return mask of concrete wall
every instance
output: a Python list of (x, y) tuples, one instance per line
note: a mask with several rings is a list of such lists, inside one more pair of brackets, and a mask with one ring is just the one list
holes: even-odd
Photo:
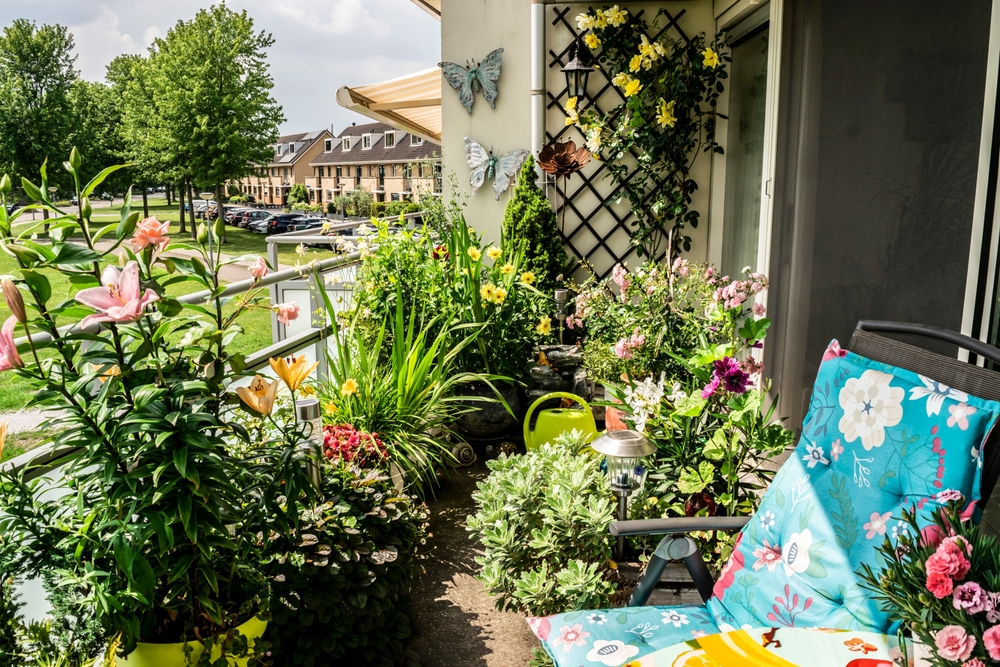
[[(463, 137), (468, 136), (499, 152), (530, 147), (530, 0), (442, 0), (442, 59), (462, 63), (471, 58), (480, 60), (497, 47), (505, 47), (499, 97), (494, 111), (478, 94), (470, 117), (459, 103), (457, 93), (445, 83), (443, 91), (443, 140), (442, 145), (446, 198), (448, 194), (447, 177), (450, 172), (458, 177), (461, 194), (470, 195), (469, 169), (465, 161)], [(685, 10), (679, 24), (689, 36), (702, 31), (710, 35), (715, 33), (717, 4), (725, 5), (728, 0), (690, 0), (677, 2), (650, 2), (620, 3), (634, 13), (644, 9), (646, 17), (652, 18), (661, 7), (667, 7), (674, 14)], [(693, 239), (691, 257), (699, 261), (707, 260), (712, 180), (712, 156), (703, 154), (697, 160), (691, 175), (700, 185), (692, 205), (702, 213), (702, 225), (687, 232)], [(474, 197), (468, 196), (467, 221), (476, 228), (485, 231), (487, 238), (498, 239), (508, 193), (495, 202), (491, 183), (486, 183)], [(551, 59), (549, 51), (561, 52), (573, 38), (563, 25), (552, 26), (553, 9), (567, 6), (546, 4), (546, 65)], [(621, 229), (607, 241), (615, 254), (624, 255), (629, 245), (628, 233)], [(592, 224), (600, 234), (610, 233), (615, 225), (611, 212), (605, 211), (594, 218)], [(547, 68), (547, 87), (556, 94), (565, 87), (565, 80), (558, 68)], [(564, 116), (558, 108), (550, 108), (547, 113), (547, 130), (554, 134), (562, 128)], [(588, 190), (573, 201), (578, 208), (589, 210), (600, 205), (600, 199)], [(613, 261), (606, 252), (600, 250), (590, 258), (598, 272), (608, 270)], [(572, 243), (585, 253), (597, 243), (589, 232), (581, 232)], [(567, 18), (571, 19), (591, 6), (583, 3), (572, 3)], [(614, 189), (611, 181), (599, 179), (597, 185), (602, 196)], [(603, 77), (596, 73), (591, 78), (592, 95), (604, 85)], [(616, 104), (608, 94), (598, 100), (606, 110)], [(575, 129), (563, 136), (582, 144), (583, 138)], [(628, 210), (627, 201), (614, 207), (620, 216)], [(575, 227), (572, 211), (567, 217), (567, 230)], [(550, 199), (555, 206), (561, 203), (550, 186)], [(581, 182), (577, 177), (569, 186), (572, 192)], [(593, 162), (586, 172), (591, 173), (599, 166)], [(633, 256), (627, 262), (634, 266), (640, 262)]]

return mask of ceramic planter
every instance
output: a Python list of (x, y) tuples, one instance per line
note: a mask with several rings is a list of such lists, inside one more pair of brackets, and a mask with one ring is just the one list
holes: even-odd
[[(184, 653), (185, 643), (159, 644), (144, 643), (140, 642), (135, 651), (126, 657), (117, 660), (118, 666), (131, 667), (186, 667), (190, 664), (195, 664), (204, 651), (204, 646), (198, 641), (188, 643), (191, 648), (190, 663)], [(237, 628), (238, 632), (247, 637), (252, 647), (263, 634), (267, 626), (267, 621), (254, 617)], [(248, 658), (231, 660), (229, 664), (238, 667), (246, 667)], [(221, 648), (217, 647), (213, 650), (212, 657), (213, 661), (221, 656)]]

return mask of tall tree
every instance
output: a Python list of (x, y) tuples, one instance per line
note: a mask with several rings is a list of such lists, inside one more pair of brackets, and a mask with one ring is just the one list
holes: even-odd
[[(34, 178), (45, 159), (58, 165), (68, 156), (70, 147), (67, 142), (73, 126), (71, 90), (79, 75), (74, 68), (73, 38), (65, 26), (44, 24), (40, 28), (32, 21), (17, 19), (0, 33), (0, 170), (10, 172), (18, 185), (21, 177)], [(61, 169), (49, 169), (49, 184), (69, 191), (70, 175)]]
[[(87, 182), (104, 167), (122, 162), (125, 157), (124, 139), (121, 132), (121, 112), (120, 97), (115, 95), (112, 87), (103, 83), (78, 80), (71, 87), (70, 96), (73, 112), (74, 124), (62, 152), (67, 155), (70, 148), (75, 146), (84, 158), (80, 181)], [(105, 179), (100, 190), (95, 196), (105, 193), (115, 196), (124, 197), (131, 182), (131, 170), (125, 169), (115, 172)]]
[(278, 136), (278, 127), (285, 120), (281, 108), (272, 97), (273, 80), (268, 70), (266, 51), (275, 42), (269, 33), (254, 31), (253, 21), (245, 11), (238, 13), (222, 4), (198, 12), (193, 20), (176, 24), (154, 47), (149, 60), (155, 109), (174, 156), (187, 164), (195, 183), (213, 185), (220, 207), (224, 201), (223, 184), (254, 173), (254, 164), (267, 164), (273, 157), (272, 145)]

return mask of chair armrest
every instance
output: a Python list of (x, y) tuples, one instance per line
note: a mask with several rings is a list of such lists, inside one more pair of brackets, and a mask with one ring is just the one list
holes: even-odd
[(628, 536), (685, 533), (696, 531), (709, 531), (716, 530), (733, 531), (742, 529), (748, 522), (751, 517), (683, 517), (659, 519), (632, 520), (611, 522), (609, 529), (611, 534), (615, 536)]

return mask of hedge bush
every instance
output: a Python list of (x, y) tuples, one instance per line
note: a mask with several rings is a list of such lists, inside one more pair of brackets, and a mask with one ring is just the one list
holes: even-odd
[(276, 664), (309, 667), (333, 667), (342, 665), (396, 663), (404, 657), (403, 641), (412, 633), (407, 608), (413, 566), (426, 534), (426, 508), (412, 497), (399, 494), (389, 479), (379, 471), (365, 471), (345, 464), (335, 463), (324, 468), (323, 503), (302, 513), (299, 537), (273, 536), (266, 546), (267, 573), (272, 577), (272, 619), (266, 632)]

